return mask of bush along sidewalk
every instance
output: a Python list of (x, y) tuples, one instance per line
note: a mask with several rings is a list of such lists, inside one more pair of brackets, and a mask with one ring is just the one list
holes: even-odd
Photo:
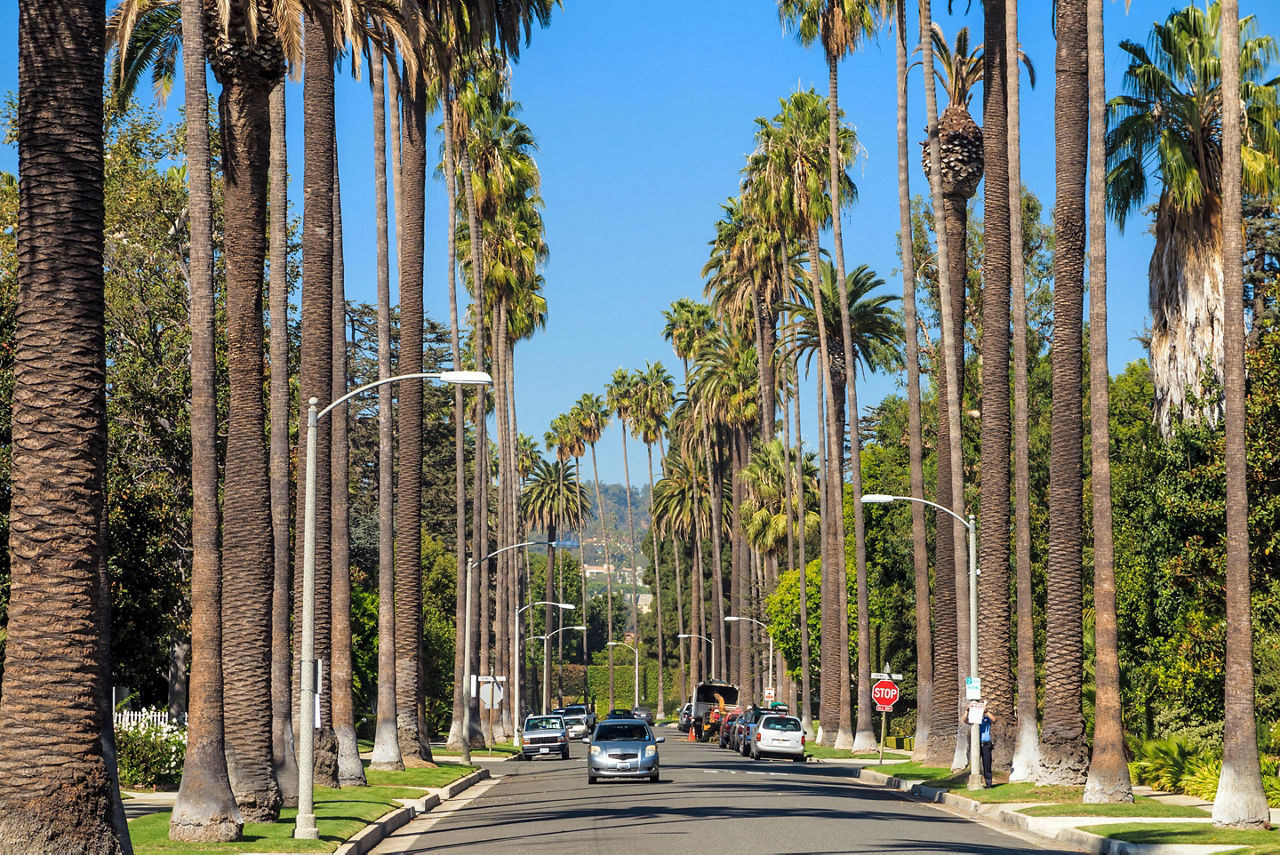
[[(459, 764), (443, 764), (435, 768), (412, 768), (399, 772), (365, 770), (371, 786), (334, 789), (317, 787), (315, 791), (315, 809), (319, 840), (296, 840), (292, 838), (297, 808), (282, 809), (280, 820), (273, 823), (245, 823), (241, 841), (209, 844), (176, 843), (167, 839), (171, 811), (161, 811), (130, 821), (129, 828), (135, 855), (158, 855), (181, 852), (240, 853), (327, 853), (337, 851), (345, 842), (371, 825), (402, 809), (406, 801), (421, 799), (432, 790), (447, 787), (476, 771), (478, 767)], [(476, 780), (488, 776), (483, 770)]]

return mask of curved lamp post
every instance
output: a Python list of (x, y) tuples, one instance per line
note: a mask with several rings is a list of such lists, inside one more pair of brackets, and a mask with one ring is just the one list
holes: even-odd
[[(499, 548), (478, 559), (469, 559), (466, 569), (465, 586), (464, 655), (463, 678), (463, 732), (461, 762), (466, 764), (470, 762), (471, 707), (470, 699), (471, 683), (471, 672), (470, 667), (472, 646), (471, 595), (471, 581), (474, 568), (480, 563), (510, 550), (532, 545), (546, 545), (558, 548), (575, 548), (577, 544), (571, 541), (528, 541)], [(518, 620), (516, 620), (516, 637), (513, 637), (512, 651), (518, 655)], [(553, 604), (562, 607), (566, 605), (572, 610), (572, 605), (564, 604)], [(518, 683), (514, 690), (519, 694), (518, 681), (512, 681)], [(517, 617), (523, 608), (516, 612)]]
[[(946, 513), (961, 523), (967, 530), (969, 563), (969, 676), (974, 680), (979, 679), (977, 625), (977, 578), (980, 573), (977, 565), (976, 544), (976, 523), (973, 515), (969, 514), (967, 520), (943, 505), (919, 498), (881, 494), (862, 495), (862, 503), (888, 503), (896, 501), (910, 501), (930, 506)], [(970, 771), (966, 787), (971, 790), (983, 788), (983, 781), (980, 770), (979, 751), (979, 723), (970, 723), (969, 758)]]
[(774, 668), (773, 639), (767, 625), (763, 622), (757, 619), (741, 616), (726, 616), (724, 619), (726, 623), (732, 622), (745, 621), (756, 624), (763, 628), (766, 634), (769, 638), (769, 674), (770, 686), (776, 692), (776, 687), (774, 684)]
[(711, 661), (710, 678), (715, 680), (715, 646), (708, 637), (699, 634), (681, 633), (676, 637), (681, 638), (696, 638), (707, 642), (710, 648), (711, 654)]
[(302, 606), (300, 695), (298, 716), (299, 728), (298, 758), (299, 776), (298, 784), (299, 804), (293, 837), (299, 839), (318, 839), (314, 808), (314, 729), (318, 723), (315, 713), (316, 681), (316, 663), (314, 659), (316, 496), (317, 427), (319, 420), (356, 395), (383, 385), (405, 380), (433, 380), (456, 385), (488, 385), (492, 383), (491, 375), (480, 371), (444, 371), (411, 373), (384, 378), (352, 390), (331, 403), (322, 410), (318, 410), (318, 399), (313, 397), (308, 400), (304, 519), (304, 548)]
[(635, 662), (634, 672), (633, 709), (638, 705), (638, 680), (639, 674), (638, 651), (637, 647), (621, 642), (612, 641), (607, 643), (607, 646), (621, 646), (631, 650), (634, 656)]

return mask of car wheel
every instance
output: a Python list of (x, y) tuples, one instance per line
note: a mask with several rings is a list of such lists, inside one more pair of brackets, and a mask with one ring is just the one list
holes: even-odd
[(650, 783), (659, 783), (660, 775), (659, 777), (659, 773), (656, 769), (651, 776), (650, 774), (649, 779), (648, 779)]
[(567, 746), (561, 754), (561, 760), (570, 760), (570, 754)]
[(588, 784), (593, 785), (597, 784), (599, 779), (595, 775), (588, 774)]
[(800, 755), (793, 758), (793, 762), (801, 762), (801, 763), (805, 762), (805, 755)]

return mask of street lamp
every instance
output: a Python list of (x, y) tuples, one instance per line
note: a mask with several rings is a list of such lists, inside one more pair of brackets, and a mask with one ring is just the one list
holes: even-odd
[[(973, 515), (969, 514), (967, 520), (943, 505), (919, 498), (881, 494), (868, 494), (861, 497), (863, 503), (888, 503), (896, 501), (910, 501), (930, 506), (946, 513), (958, 521), (966, 528), (968, 543), (969, 565), (969, 672), (972, 681), (979, 681), (977, 629), (977, 578), (980, 573), (977, 564), (976, 541), (976, 523)], [(982, 788), (983, 784), (979, 762), (979, 723), (970, 723), (969, 755), (970, 771), (966, 787), (971, 790)]]
[[(544, 662), (546, 664), (549, 654), (548, 649), (549, 641), (552, 637), (566, 631), (575, 630), (586, 631), (588, 626), (582, 625), (562, 627), (544, 635), (529, 637), (526, 641), (540, 640), (543, 642)], [(544, 672), (548, 675), (545, 679), (549, 679), (549, 669)], [(554, 604), (562, 607), (567, 604)], [(548, 688), (544, 685), (544, 692)], [(574, 608), (570, 604), (569, 609)], [(544, 704), (544, 707), (549, 705)]]
[[(499, 548), (478, 559), (473, 558), (468, 560), (465, 577), (464, 661), (463, 676), (463, 729), (461, 759), (463, 763), (470, 763), (471, 704), (470, 699), (472, 635), (471, 606), (472, 575), (475, 566), (480, 563), (510, 550), (532, 545), (546, 545), (558, 548), (576, 548), (576, 543), (569, 541), (526, 541)], [(512, 647), (515, 654), (519, 652), (518, 639), (515, 639)], [(518, 636), (518, 619), (515, 630)], [(563, 607), (567, 604), (555, 604)], [(518, 685), (514, 690), (518, 694)]]
[(609, 641), (606, 646), (620, 646), (625, 647), (633, 652), (635, 663), (634, 671), (635, 675), (634, 679), (633, 700), (633, 712), (638, 703), (638, 681), (639, 673), (638, 652), (637, 648), (623, 642)]
[(761, 626), (769, 637), (769, 673), (770, 687), (776, 689), (774, 685), (774, 668), (773, 639), (771, 634), (768, 630), (768, 626), (763, 622), (754, 618), (739, 616), (727, 616), (723, 619), (727, 622), (747, 621)]
[(316, 663), (314, 659), (315, 607), (316, 472), (318, 422), (343, 403), (357, 395), (379, 386), (404, 380), (433, 380), (456, 385), (488, 385), (492, 383), (490, 375), (481, 371), (443, 371), (410, 373), (383, 378), (355, 389), (335, 400), (322, 410), (318, 410), (318, 399), (313, 397), (308, 400), (306, 462), (305, 471), (304, 540), (302, 624), (301, 628), (298, 765), (299, 769), (299, 804), (293, 837), (297, 839), (318, 839), (314, 808), (314, 729), (318, 723), (315, 717)]
[(711, 672), (710, 670), (711, 679), (715, 679), (715, 646), (708, 637), (698, 634), (680, 633), (677, 638), (696, 638), (706, 641), (710, 648), (711, 652)]

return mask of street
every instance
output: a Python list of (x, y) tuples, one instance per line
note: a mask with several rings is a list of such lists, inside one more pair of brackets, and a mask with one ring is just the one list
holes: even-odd
[(571, 759), (500, 763), (490, 767), (495, 777), (399, 830), (375, 849), (376, 855), (449, 851), (590, 853), (605, 852), (648, 853), (708, 852), (745, 853), (855, 852), (966, 853), (1069, 852), (1041, 847), (1030, 841), (857, 781), (850, 768), (828, 763), (750, 760), (711, 744), (688, 743), (667, 727), (658, 729), (669, 740), (661, 746), (662, 773), (661, 782), (607, 781), (589, 787), (585, 770), (586, 745), (574, 744)]

